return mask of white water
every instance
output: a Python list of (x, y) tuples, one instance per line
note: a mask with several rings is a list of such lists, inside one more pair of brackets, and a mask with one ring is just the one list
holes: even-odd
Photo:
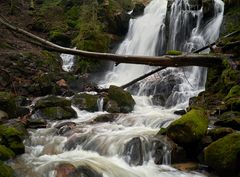
[[(167, 127), (172, 120), (179, 117), (172, 113), (177, 109), (183, 109), (187, 107), (189, 97), (196, 95), (204, 88), (206, 70), (197, 67), (180, 69), (170, 68), (143, 82), (139, 86), (134, 97), (136, 104), (133, 112), (128, 114), (121, 114), (117, 116), (113, 122), (98, 123), (94, 122), (95, 117), (106, 113), (102, 111), (102, 102), (99, 98), (99, 112), (91, 113), (79, 110), (73, 106), (78, 115), (76, 119), (68, 120), (76, 123), (76, 127), (62, 135), (56, 134), (59, 130), (55, 127), (59, 122), (53, 122), (49, 123), (49, 128), (45, 129), (40, 129), (31, 131), (31, 137), (25, 142), (26, 148), (26, 153), (17, 159), (12, 165), (18, 172), (17, 176), (34, 177), (51, 177), (56, 176), (56, 165), (63, 163), (69, 163), (77, 167), (83, 165), (91, 168), (107, 177), (171, 177), (175, 176), (186, 177), (192, 177), (205, 176), (200, 174), (192, 172), (181, 172), (166, 165), (156, 165), (152, 154), (153, 149), (149, 146), (156, 141), (155, 136), (161, 127)], [(117, 53), (122, 54), (145, 55), (156, 55), (164, 42), (163, 36), (165, 27), (164, 22), (166, 11), (166, 0), (153, 0), (146, 8), (143, 16), (130, 21), (130, 28), (127, 37), (120, 46)], [(200, 26), (202, 10), (194, 12), (188, 11), (198, 18), (196, 24), (191, 30), (191, 35), (186, 39), (181, 39), (184, 47), (183, 51), (189, 51), (217, 39), (223, 15), (223, 3), (219, 0), (215, 0), (216, 16), (203, 27)], [(149, 71), (152, 68), (147, 66), (125, 65), (121, 64), (108, 73), (107, 77), (101, 84), (104, 86), (112, 84), (121, 85)], [(167, 99), (165, 104), (168, 108), (162, 106), (154, 105), (151, 98), (158, 93), (157, 84), (164, 82), (169, 83), (169, 74), (175, 79), (178, 78), (181, 82), (173, 86), (170, 96)], [(142, 164), (134, 165), (140, 161), (131, 161), (131, 152), (137, 150), (130, 146), (130, 151), (126, 153), (125, 149), (128, 143), (135, 138), (141, 142), (139, 149), (142, 153)], [(182, 21), (179, 16), (178, 20), (174, 18), (169, 26), (173, 25), (169, 33), (175, 35), (169, 35), (171, 39), (177, 36), (177, 22)], [(170, 164), (171, 158), (170, 154), (171, 150), (168, 146), (163, 146), (164, 155), (162, 160), (164, 164)], [(178, 49), (178, 44), (170, 44), (169, 49)], [(183, 9), (179, 8), (174, 13), (176, 18)], [(183, 0), (178, 0), (172, 5), (172, 9), (178, 5), (176, 4)], [(147, 94), (149, 87), (153, 87), (152, 92)], [(169, 41), (176, 42), (176, 40)]]
[(74, 55), (66, 54), (61, 54), (60, 56), (62, 60), (62, 69), (67, 72), (73, 71), (72, 70), (72, 68), (74, 64)]

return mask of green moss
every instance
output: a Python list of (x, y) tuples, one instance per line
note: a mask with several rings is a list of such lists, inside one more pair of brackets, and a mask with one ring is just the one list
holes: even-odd
[(0, 145), (0, 160), (4, 160), (2, 161), (7, 160), (8, 160), (14, 157), (15, 157), (15, 153), (10, 149), (8, 148), (4, 145)]
[(169, 50), (165, 53), (168, 55), (181, 55), (183, 53), (180, 51), (173, 50)]
[(240, 143), (240, 133), (232, 133), (214, 142), (207, 147), (204, 151), (204, 157), (207, 164), (222, 176), (237, 176), (237, 175), (240, 171), (239, 167), (239, 163)]
[(0, 162), (0, 177), (14, 177), (14, 173), (13, 169), (9, 166), (5, 165), (1, 160)]
[(234, 86), (230, 89), (230, 90), (228, 94), (225, 98), (225, 100), (229, 99), (230, 98), (236, 97), (240, 97), (240, 85), (236, 85)]
[(56, 120), (68, 119), (76, 117), (76, 114), (74, 110), (73, 111), (71, 107), (45, 107), (47, 108), (40, 109), (42, 116), (46, 119), (54, 119), (52, 120), (58, 119)]
[(49, 96), (38, 100), (35, 105), (35, 108), (41, 108), (50, 107), (61, 106), (59, 107), (71, 106), (71, 101), (61, 97), (53, 96)]
[(111, 85), (109, 88), (108, 92), (108, 96), (110, 100), (112, 100), (116, 101), (116, 102), (120, 108), (120, 111), (126, 113), (131, 112), (133, 110), (135, 103), (135, 102), (130, 93), (126, 91), (125, 91), (120, 87), (115, 86)]
[(177, 120), (171, 123), (170, 125), (167, 129), (167, 136), (174, 140), (177, 143), (181, 145), (184, 145), (193, 143), (199, 140), (206, 134), (208, 126), (208, 119), (204, 111), (203, 110), (199, 110), (193, 109), (191, 111), (187, 113)]
[(92, 95), (84, 93), (82, 94), (78, 94), (73, 97), (72, 102), (72, 103), (80, 109), (90, 111), (88, 112), (93, 112), (98, 111), (97, 100), (98, 100), (98, 96), (96, 95)]
[(224, 137), (225, 136), (234, 132), (234, 131), (236, 131), (231, 128), (221, 127), (219, 128), (215, 128), (208, 131), (208, 135), (211, 136), (211, 137), (214, 141), (219, 139), (220, 138)]

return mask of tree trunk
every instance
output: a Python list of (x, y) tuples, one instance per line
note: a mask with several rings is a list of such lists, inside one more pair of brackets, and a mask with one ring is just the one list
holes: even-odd
[(92, 52), (74, 49), (63, 47), (41, 38), (20, 28), (18, 28), (5, 21), (4, 19), (0, 17), (0, 23), (1, 23), (9, 29), (18, 33), (22, 34), (27, 37), (41, 44), (40, 47), (44, 46), (46, 49), (62, 53), (77, 55), (91, 59), (115, 61), (115, 62), (120, 63), (142, 64), (154, 66), (176, 67), (185, 66), (200, 66), (209, 67), (214, 66), (217, 64), (221, 63), (224, 56), (222, 55), (211, 55), (191, 54), (175, 55), (155, 56), (141, 56), (121, 55), (106, 53)]

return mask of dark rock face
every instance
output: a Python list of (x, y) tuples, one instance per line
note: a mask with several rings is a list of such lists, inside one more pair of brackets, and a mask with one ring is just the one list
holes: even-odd
[(136, 137), (132, 139), (127, 143), (126, 142), (125, 148), (123, 154), (125, 156), (125, 160), (131, 165), (142, 165), (143, 163), (143, 157), (142, 146), (142, 142), (140, 138), (138, 137)]
[(69, 177), (80, 177), (78, 176), (83, 177), (81, 176), (86, 177), (103, 177), (103, 175), (91, 167), (86, 165), (87, 166), (80, 166), (75, 169), (77, 170), (72, 171), (74, 172), (69, 173)]
[(142, 3), (136, 3), (132, 13), (131, 15), (134, 17), (138, 17), (137, 16), (143, 15), (145, 7), (146, 6)]

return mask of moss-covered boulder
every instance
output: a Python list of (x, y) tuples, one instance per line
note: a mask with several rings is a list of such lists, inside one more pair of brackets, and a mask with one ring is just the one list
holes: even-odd
[(66, 107), (55, 106), (53, 107), (49, 107), (38, 109), (35, 113), (38, 118), (42, 118), (50, 120), (60, 120), (73, 118), (77, 117), (76, 112), (70, 107), (64, 106)]
[(115, 101), (118, 105), (120, 109), (120, 112), (125, 113), (131, 112), (133, 110), (135, 103), (135, 102), (130, 93), (126, 91), (125, 91), (120, 87), (114, 86), (112, 85), (109, 87), (108, 94), (109, 99)]
[(78, 107), (79, 109), (84, 110), (91, 112), (99, 111), (98, 110), (97, 100), (99, 99), (99, 96), (95, 95), (93, 95), (85, 93), (80, 93), (82, 94), (77, 94), (72, 98), (72, 102), (74, 106)]
[(22, 132), (13, 127), (9, 127), (5, 125), (0, 125), (0, 142), (1, 144), (6, 146), (6, 147), (11, 149), (16, 155), (21, 154), (25, 152), (25, 148), (23, 144), (24, 132)]
[(204, 158), (207, 165), (212, 168), (221, 176), (238, 176), (240, 172), (240, 134), (239, 132), (237, 133), (233, 133), (226, 136), (214, 142), (204, 149)]
[(167, 136), (169, 137), (175, 142), (180, 145), (185, 145), (192, 144), (198, 141), (205, 135), (206, 135), (208, 126), (208, 118), (204, 111), (202, 110), (192, 109), (191, 111), (187, 113), (177, 120), (171, 123), (169, 127), (167, 129)]
[(97, 116), (94, 120), (94, 121), (99, 122), (111, 122), (115, 120), (115, 118), (119, 115), (117, 114), (104, 114)]
[(228, 109), (229, 109), (233, 111), (239, 111), (240, 109), (240, 86), (238, 85), (234, 85), (236, 86), (233, 86), (230, 90), (228, 94), (225, 98), (226, 103), (225, 103)]
[(121, 111), (120, 112), (120, 108), (117, 103), (117, 102), (113, 100), (111, 100), (107, 101), (107, 104), (105, 106), (105, 110), (110, 113), (120, 113)]
[(14, 177), (15, 176), (14, 173), (13, 169), (9, 166), (4, 164), (1, 160), (0, 163), (0, 177)]
[(213, 124), (217, 126), (228, 127), (232, 128), (236, 130), (240, 130), (240, 117), (236, 118), (228, 118), (221, 120), (216, 121), (216, 122)]
[(2, 161), (8, 160), (14, 157), (15, 155), (15, 154), (12, 150), (8, 148), (4, 145), (0, 145), (0, 160), (4, 160)]
[(71, 105), (71, 101), (67, 99), (62, 97), (53, 96), (49, 96), (38, 100), (35, 105), (36, 110), (38, 108), (54, 107), (56, 106), (63, 107), (70, 107)]

